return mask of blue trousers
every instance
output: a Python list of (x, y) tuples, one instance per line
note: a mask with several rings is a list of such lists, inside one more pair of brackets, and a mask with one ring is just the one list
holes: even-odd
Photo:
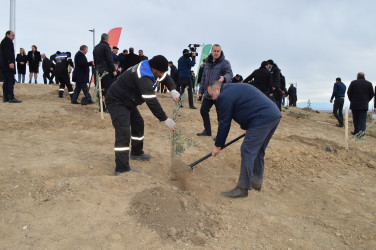
[(91, 94), (90, 96), (89, 90), (87, 84), (87, 83), (80, 82), (76, 82), (76, 85), (73, 93), (72, 102), (76, 102), (78, 98), (81, 91), (82, 90), (84, 94), (87, 99), (91, 99)]
[(277, 119), (270, 122), (269, 123), (247, 129), (245, 137), (243, 142), (241, 146), (241, 167), (240, 174), (237, 186), (251, 190), (252, 188), (252, 184), (258, 187), (261, 187), (263, 182), (264, 166), (264, 161), (265, 151), (268, 144), (279, 124), (280, 118)]

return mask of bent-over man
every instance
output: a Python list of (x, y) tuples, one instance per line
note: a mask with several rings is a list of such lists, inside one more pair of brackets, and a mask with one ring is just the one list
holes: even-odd
[(143, 150), (144, 128), (144, 122), (142, 116), (136, 107), (145, 102), (154, 115), (156, 117), (166, 125), (169, 129), (174, 130), (176, 125), (174, 121), (167, 117), (156, 97), (153, 86), (156, 79), (164, 83), (170, 91), (172, 97), (176, 102), (181, 95), (175, 89), (175, 85), (171, 77), (165, 73), (168, 69), (168, 61), (164, 56), (158, 55), (149, 60), (145, 60), (128, 69), (112, 84), (107, 93), (107, 96), (105, 101), (109, 111), (115, 131), (115, 155), (116, 161), (115, 176), (128, 172), (135, 171), (130, 168), (129, 161), (129, 148), (130, 140), (132, 141), (131, 152), (131, 160), (150, 160), (151, 155), (145, 154)]
[(225, 196), (233, 198), (248, 197), (248, 190), (254, 189), (260, 192), (263, 181), (264, 165), (264, 157), (266, 148), (280, 121), (281, 114), (277, 106), (265, 95), (255, 87), (247, 84), (234, 84), (236, 83), (223, 84), (218, 81), (212, 81), (208, 88), (208, 92), (212, 100), (216, 100), (219, 119), (218, 130), (215, 143), (212, 152), (213, 157), (218, 155), (225, 144), (231, 125), (232, 119), (240, 125), (242, 129), (246, 130), (245, 138), (241, 147), (241, 167), (240, 174), (237, 186), (232, 190), (221, 193)]

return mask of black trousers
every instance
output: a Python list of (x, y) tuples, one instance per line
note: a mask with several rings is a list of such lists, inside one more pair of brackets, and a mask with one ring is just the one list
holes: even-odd
[(116, 79), (112, 74), (113, 73), (110, 73), (106, 75), (101, 79), (101, 85), (103, 97), (105, 97), (108, 89), (111, 85)]
[(3, 99), (7, 101), (14, 99), (14, 87), (15, 83), (14, 72), (3, 71), (4, 80), (3, 85)]
[(343, 114), (342, 114), (344, 102), (344, 98), (335, 98), (334, 104), (333, 107), (333, 113), (336, 118), (341, 126), (343, 123)]
[(209, 113), (212, 106), (215, 105), (217, 113), (217, 120), (218, 118), (218, 112), (216, 104), (216, 102), (210, 99), (204, 98), (203, 97), (202, 104), (200, 110), (201, 115), (203, 119), (204, 125), (205, 130), (207, 134), (211, 136), (212, 133), (211, 128), (210, 118)]
[(180, 94), (182, 95), (184, 92), (186, 87), (188, 87), (187, 93), (188, 91), (188, 96), (189, 106), (191, 107), (195, 106), (193, 104), (193, 99), (192, 88), (191, 79), (189, 78), (179, 78), (180, 86), (181, 89)]
[(43, 75), (44, 84), (47, 84), (47, 78), (49, 81), (49, 83), (52, 83), (52, 76), (50, 76), (50, 72), (48, 71), (49, 72), (44, 72)]
[(356, 110), (352, 110), (353, 119), (354, 129), (355, 134), (356, 134), (360, 131), (365, 131), (366, 129), (367, 111), (366, 109), (354, 109)]
[(296, 106), (296, 102), (297, 100), (296, 96), (289, 96), (289, 106)]
[(91, 99), (91, 96), (88, 89), (87, 83), (77, 82), (76, 81), (76, 85), (73, 93), (72, 102), (76, 102), (78, 98), (81, 91), (82, 90), (84, 94), (87, 99)]
[(129, 161), (129, 145), (131, 139), (131, 155), (143, 155), (144, 121), (136, 106), (130, 108), (119, 102), (106, 102), (106, 105), (111, 117), (112, 123), (115, 129), (115, 159), (116, 167), (115, 171), (119, 171), (122, 172), (130, 170)]
[(74, 94), (73, 93), (73, 88), (70, 82), (70, 78), (69, 77), (68, 72), (66, 72), (61, 73), (56, 73), (55, 78), (55, 79), (59, 81), (59, 96), (61, 96), (62, 97), (64, 92), (65, 86), (66, 86), (68, 90), (70, 95)]

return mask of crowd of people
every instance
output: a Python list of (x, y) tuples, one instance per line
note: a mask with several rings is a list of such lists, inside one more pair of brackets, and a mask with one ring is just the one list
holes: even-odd
[[(214, 104), (217, 111), (218, 129), (212, 153), (213, 157), (218, 155), (225, 144), (230, 128), (232, 119), (246, 131), (245, 138), (241, 147), (241, 168), (238, 182), (235, 188), (221, 194), (228, 197), (237, 198), (248, 196), (248, 190), (261, 191), (263, 181), (265, 149), (277, 128), (281, 118), (281, 107), (284, 103), (284, 97), (289, 96), (289, 106), (296, 106), (296, 89), (292, 83), (287, 91), (285, 78), (277, 64), (272, 59), (261, 62), (261, 66), (244, 79), (238, 74), (234, 76), (230, 62), (225, 57), (222, 47), (218, 44), (214, 44), (209, 55), (200, 66), (197, 78), (191, 69), (196, 63), (197, 53), (185, 49), (176, 66), (162, 55), (156, 55), (149, 60), (140, 49), (137, 56), (132, 47), (118, 55), (119, 48), (115, 46), (111, 48), (108, 42), (110, 37), (105, 33), (101, 35), (101, 40), (93, 49), (93, 61), (88, 61), (86, 57), (88, 50), (87, 45), (82, 45), (72, 61), (70, 52), (57, 52), (48, 59), (45, 54), (41, 55), (34, 44), (26, 56), (25, 50), (21, 48), (19, 55), (15, 56), (13, 41), (15, 34), (9, 30), (0, 45), (0, 63), (4, 75), (3, 92), (3, 102), (18, 103), (22, 101), (15, 98), (14, 93), (16, 62), (19, 82), (24, 82), (26, 65), (29, 65), (29, 83), (37, 81), (38, 68), (42, 62), (44, 84), (53, 83), (53, 77), (59, 85), (58, 97), (63, 98), (65, 89), (67, 87), (72, 104), (78, 104), (78, 98), (82, 89), (84, 95), (80, 104), (89, 104), (94, 103), (88, 89), (90, 78), (90, 67), (94, 68), (100, 78), (104, 110), (109, 113), (115, 130), (115, 176), (130, 172), (138, 172), (130, 167), (129, 159), (147, 161), (153, 157), (143, 151), (144, 133), (144, 121), (137, 107), (145, 102), (156, 118), (174, 132), (177, 124), (166, 115), (157, 99), (156, 90), (165, 93), (169, 92), (174, 102), (178, 102), (187, 88), (189, 108), (194, 110), (193, 93), (197, 90), (201, 106), (200, 111), (204, 129), (196, 136), (212, 136), (212, 132), (209, 113)], [(352, 133), (362, 137), (365, 132), (365, 121), (369, 102), (375, 94), (371, 83), (365, 80), (364, 73), (359, 73), (357, 79), (351, 83), (347, 92), (352, 110), (355, 129)], [(343, 127), (342, 107), (346, 88), (338, 77), (331, 99), (335, 98), (335, 112), (339, 122), (338, 127)], [(72, 81), (76, 83), (74, 91), (71, 82), (71, 72)], [(170, 75), (166, 74), (170, 66)]]

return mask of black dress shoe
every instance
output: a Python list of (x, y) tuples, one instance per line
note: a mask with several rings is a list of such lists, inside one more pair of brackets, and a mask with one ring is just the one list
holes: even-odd
[(14, 99), (9, 100), (9, 103), (21, 103), (22, 101), (14, 98)]
[(257, 191), (260, 192), (261, 190), (261, 186), (254, 183), (251, 183), (252, 189)]
[(341, 124), (336, 124), (337, 127), (343, 127), (345, 125)]
[(197, 109), (197, 107), (193, 106), (191, 107), (189, 108), (191, 109)]
[(124, 171), (115, 171), (114, 176), (118, 176), (124, 173), (139, 173), (140, 171), (139, 170), (131, 169), (130, 170)]
[(352, 136), (353, 135), (356, 135), (355, 131), (351, 131)]
[(220, 193), (224, 196), (231, 198), (243, 198), (248, 196), (248, 189), (239, 187), (237, 187), (232, 190)]
[(71, 101), (71, 104), (81, 104), (76, 101)]
[(9, 99), (3, 99), (4, 104), (5, 102), (9, 102)]
[(131, 154), (130, 157), (131, 160), (148, 161), (150, 160), (152, 156), (149, 154), (145, 154), (144, 152), (144, 154), (137, 156)]
[(211, 136), (211, 134), (208, 134), (205, 129), (203, 132), (199, 133), (197, 133), (197, 136)]

